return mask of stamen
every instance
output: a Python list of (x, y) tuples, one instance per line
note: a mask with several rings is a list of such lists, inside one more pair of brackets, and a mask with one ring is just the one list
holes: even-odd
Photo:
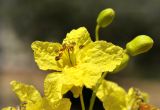
[(85, 46), (83, 45), (81, 45), (80, 44), (79, 49), (81, 49)]
[(63, 62), (63, 66), (69, 65), (67, 66), (73, 66), (75, 61), (74, 60), (72, 57), (75, 57), (73, 56), (74, 52), (74, 47), (76, 44), (77, 43), (73, 42), (69, 44), (63, 44), (61, 50), (60, 48), (58, 56), (55, 57), (55, 59), (57, 62), (58, 64), (58, 62), (62, 57)]
[(58, 53), (60, 51), (57, 49), (56, 48), (55, 53)]
[(60, 50), (60, 51), (64, 51), (66, 48), (67, 47), (66, 44), (63, 44), (61, 49)]
[(70, 44), (74, 47), (76, 44), (77, 43), (73, 42)]
[(60, 56), (56, 56), (55, 59), (56, 61), (60, 60)]
[(73, 67), (73, 64), (71, 60), (69, 48), (68, 50), (68, 54), (70, 63)]

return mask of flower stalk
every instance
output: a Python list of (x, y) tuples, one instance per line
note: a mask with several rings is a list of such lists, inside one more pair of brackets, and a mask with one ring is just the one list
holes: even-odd
[(80, 94), (80, 98), (81, 106), (82, 110), (85, 110), (85, 106), (83, 96), (82, 90)]
[(103, 73), (102, 77), (98, 80), (94, 89), (92, 93), (91, 100), (90, 98), (90, 103), (89, 110), (93, 110), (94, 105), (96, 97), (96, 94), (100, 85), (101, 85), (102, 81), (105, 77), (107, 74), (107, 72)]
[(95, 30), (95, 38), (97, 42), (99, 39), (99, 31), (100, 27), (97, 23)]

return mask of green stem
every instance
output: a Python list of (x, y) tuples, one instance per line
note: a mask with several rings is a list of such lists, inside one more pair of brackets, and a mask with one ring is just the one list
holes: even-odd
[(83, 97), (83, 93), (81, 91), (80, 95), (80, 99), (82, 110), (85, 110), (85, 106)]
[(90, 102), (89, 110), (93, 110), (94, 102), (95, 104), (96, 94), (97, 92), (99, 87), (102, 82), (102, 81), (105, 77), (107, 74), (107, 72), (106, 72), (104, 73), (103, 73), (102, 77), (98, 80), (94, 89), (91, 97)]
[(100, 29), (99, 25), (96, 25), (95, 33), (96, 41), (100, 40), (99, 39), (99, 27)]

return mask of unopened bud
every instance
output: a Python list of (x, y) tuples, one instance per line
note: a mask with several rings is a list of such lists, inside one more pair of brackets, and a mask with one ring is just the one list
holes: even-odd
[(144, 35), (140, 35), (138, 36), (128, 43), (127, 42), (126, 49), (127, 51), (130, 55), (135, 56), (142, 53), (146, 52), (152, 48), (154, 42), (151, 37)]
[(101, 27), (103, 28), (107, 26), (112, 23), (113, 20), (115, 16), (115, 11), (113, 9), (109, 8), (102, 10), (99, 14), (97, 20), (97, 24)]

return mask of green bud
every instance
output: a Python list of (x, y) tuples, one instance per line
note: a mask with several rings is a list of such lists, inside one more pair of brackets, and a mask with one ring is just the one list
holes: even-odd
[(112, 23), (113, 20), (115, 16), (115, 11), (113, 9), (109, 8), (102, 10), (99, 14), (97, 20), (97, 24), (101, 27), (103, 28), (107, 26)]
[(140, 35), (138, 36), (128, 43), (127, 42), (126, 49), (127, 51), (130, 55), (135, 56), (142, 53), (146, 52), (152, 48), (154, 42), (151, 37), (144, 35)]
[(114, 73), (116, 73), (120, 71), (126, 67), (128, 63), (129, 59), (130, 59), (128, 54), (125, 54), (123, 57), (121, 64), (118, 66), (116, 68), (113, 72)]

